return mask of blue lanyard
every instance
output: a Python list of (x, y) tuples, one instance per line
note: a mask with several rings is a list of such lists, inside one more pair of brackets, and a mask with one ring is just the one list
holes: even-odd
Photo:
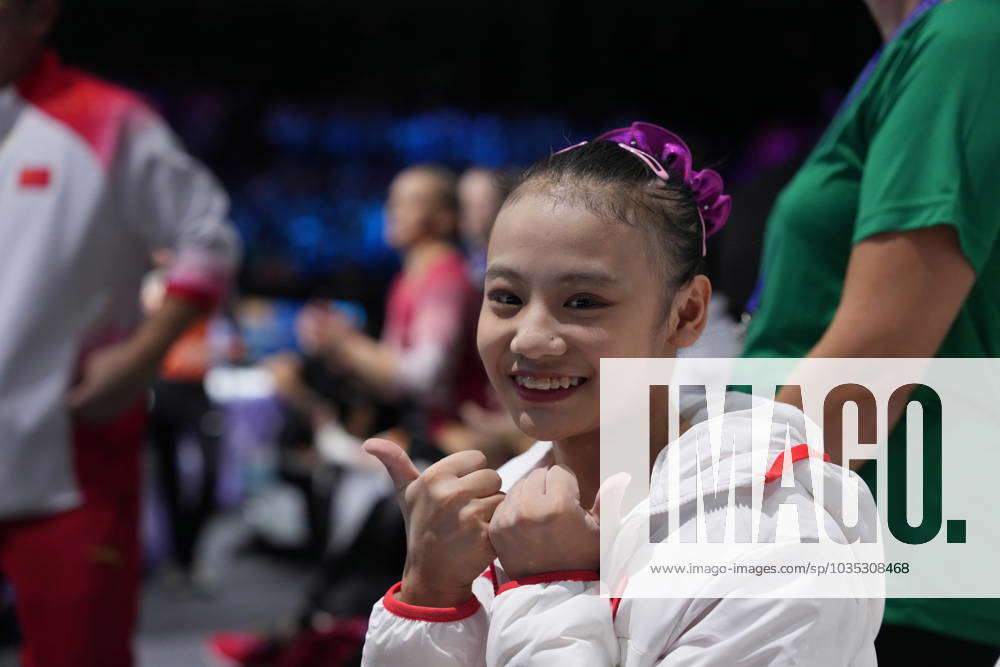
[(904, 20), (868, 62), (855, 82), (841, 106), (841, 110), (850, 105), (867, 83), (871, 77), (886, 47), (901, 33), (909, 27), (927, 12), (944, 0), (922, 0)]

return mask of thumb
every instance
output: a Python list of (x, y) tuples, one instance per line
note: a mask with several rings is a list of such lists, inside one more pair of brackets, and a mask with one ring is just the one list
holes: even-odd
[(380, 438), (372, 438), (365, 441), (362, 446), (365, 452), (377, 458), (384, 465), (398, 492), (402, 493), (411, 482), (419, 477), (419, 473), (406, 452), (392, 441)]
[(608, 477), (602, 484), (597, 493), (590, 514), (599, 521), (600, 519), (602, 505), (606, 509), (611, 520), (617, 522), (621, 517), (621, 508), (626, 490), (631, 480), (631, 476), (624, 471)]

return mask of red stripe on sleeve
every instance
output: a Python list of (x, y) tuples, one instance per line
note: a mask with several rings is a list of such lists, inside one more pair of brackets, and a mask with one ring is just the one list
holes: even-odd
[(497, 577), (495, 562), (491, 562), (489, 568), (481, 575), (488, 579), (491, 583), (493, 587), (494, 596), (498, 595), (498, 575)]
[(481, 606), (475, 595), (467, 601), (455, 607), (426, 607), (408, 604), (399, 600), (395, 597), (401, 588), (403, 582), (398, 582), (391, 587), (382, 599), (383, 605), (390, 613), (406, 619), (431, 622), (453, 622), (463, 620), (476, 613)]
[(567, 570), (563, 571), (557, 571), (518, 578), (504, 584), (498, 589), (498, 595), (506, 591), (522, 586), (557, 582), (564, 581), (581, 581), (586, 582), (599, 580), (599, 574), (597, 571), (585, 570)]
[[(780, 479), (782, 475), (784, 467), (785, 454), (783, 451), (775, 460), (765, 476), (764, 483), (770, 483)], [(814, 453), (810, 451), (807, 444), (800, 444), (790, 448), (791, 460), (792, 464), (815, 455)], [(831, 457), (824, 452), (822, 457), (824, 461), (829, 462)]]

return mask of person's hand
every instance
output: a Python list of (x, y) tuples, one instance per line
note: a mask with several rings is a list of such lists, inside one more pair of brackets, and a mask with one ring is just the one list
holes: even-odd
[(307, 305), (296, 315), (295, 328), (298, 344), (306, 354), (315, 355), (321, 353), (326, 346), (326, 340), (324, 323), (325, 317), (322, 308), (312, 305)]
[(302, 378), (302, 360), (296, 353), (288, 351), (282, 351), (261, 360), (260, 365), (270, 373), (274, 386), (275, 393), (280, 397), (286, 399), (296, 396), (301, 392), (304, 385)]
[(109, 421), (129, 407), (152, 379), (156, 370), (156, 364), (142, 354), (130, 341), (126, 341), (95, 351), (86, 361), (81, 379), (70, 389), (68, 399), (70, 409), (75, 416), (92, 423), (103, 423)]
[(408, 549), (399, 598), (405, 602), (422, 606), (439, 607), (456, 606), (470, 599), (472, 583), (496, 557), (488, 533), (494, 510), (503, 500), (500, 477), (495, 470), (487, 468), (485, 455), (477, 451), (465, 451), (452, 454), (419, 473), (406, 453), (393, 442), (382, 439), (368, 439), (362, 447), (382, 462), (396, 486), (398, 499), (405, 518)]
[(296, 319), (295, 327), (298, 341), (303, 351), (310, 355), (336, 355), (338, 349), (348, 338), (357, 332), (350, 317), (338, 310), (326, 304), (309, 304), (303, 308)]
[(490, 539), (506, 573), (512, 578), (563, 570), (598, 570), (600, 565), (600, 506), (602, 493), (608, 495), (613, 484), (615, 497), (620, 496), (627, 481), (617, 476), (608, 480), (598, 493), (593, 507), (589, 510), (581, 507), (578, 480), (567, 468), (556, 465), (546, 469), (535, 469), (512, 487), (503, 503), (495, 511), (489, 527)]

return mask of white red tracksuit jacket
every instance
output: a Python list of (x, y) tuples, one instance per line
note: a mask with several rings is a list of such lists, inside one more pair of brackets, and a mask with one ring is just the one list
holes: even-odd
[(0, 90), (0, 357), (0, 519), (37, 515), (73, 508), (81, 499), (75, 477), (66, 394), (87, 353), (127, 337), (140, 321), (139, 289), (153, 250), (172, 249), (175, 257), (167, 289), (208, 307), (222, 296), (239, 258), (239, 241), (228, 220), (228, 199), (212, 175), (183, 151), (165, 123), (134, 94), (64, 65), (49, 51), (26, 77)]
[[(509, 581), (498, 562), (474, 583), (474, 599), (455, 609), (422, 608), (402, 603), (394, 597), (398, 584), (373, 606), (362, 663), (367, 666), (522, 666), (585, 667), (612, 666), (749, 666), (802, 665), (810, 667), (875, 665), (874, 639), (881, 622), (884, 603), (881, 598), (743, 598), (719, 596), (711, 598), (622, 598), (615, 602), (598, 594), (597, 572), (567, 572)], [(696, 425), (667, 448), (680, 448), (680, 498), (664, 498), (666, 449), (659, 456), (651, 477), (651, 524), (656, 538), (667, 539), (655, 526), (658, 513), (685, 507), (703, 493), (695, 482), (697, 465), (707, 466), (705, 447), (696, 450), (698, 434), (707, 430), (703, 404), (681, 413)], [(806, 461), (792, 465), (795, 485), (765, 495), (761, 532), (775, 531), (776, 502), (812, 504)], [(505, 490), (534, 467), (551, 465), (549, 443), (539, 443), (500, 469)], [(837, 507), (822, 506), (827, 531), (874, 531), (874, 502), (869, 494), (862, 498), (858, 525), (848, 529)], [(739, 451), (733, 457), (719, 459), (720, 470), (732, 464), (738, 486), (751, 484), (750, 456)], [(826, 482), (853, 474), (840, 467), (814, 459)], [(749, 411), (727, 413), (724, 429), (750, 428)], [(772, 439), (779, 439), (779, 450), (785, 446), (785, 432), (772, 429)], [(711, 574), (685, 576), (703, 578), (705, 587), (714, 585)], [(790, 440), (804, 442), (803, 433), (789, 432)], [(805, 537), (818, 531), (816, 525), (805, 525)], [(792, 406), (774, 404), (773, 410), (796, 411)], [(721, 516), (722, 512), (706, 514), (708, 523)], [(809, 456), (803, 447), (791, 451)]]

